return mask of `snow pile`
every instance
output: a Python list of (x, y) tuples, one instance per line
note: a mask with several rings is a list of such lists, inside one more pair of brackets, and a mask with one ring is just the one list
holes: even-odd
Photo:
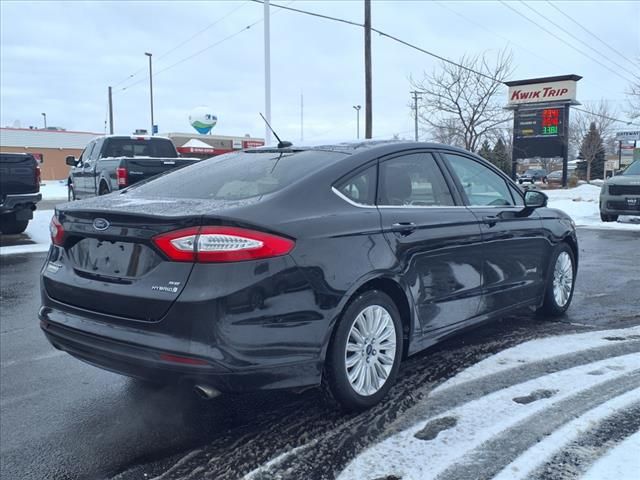
[(52, 200), (52, 201), (59, 200), (68, 200), (67, 184), (67, 180), (48, 180), (41, 183), (40, 188), (40, 192), (42, 195), (42, 199), (47, 201)]
[[(527, 342), (486, 359), (458, 375), (429, 394), (418, 411), (429, 412), (433, 405), (454, 404), (451, 408), (423, 418), (412, 426), (391, 436), (366, 450), (353, 460), (341, 474), (339, 480), (357, 480), (397, 477), (406, 480), (425, 480), (437, 478), (492, 478), (496, 480), (514, 480), (538, 477), (539, 469), (553, 464), (559, 452), (581, 451), (581, 441), (593, 429), (606, 422), (614, 415), (627, 412), (632, 405), (637, 406), (640, 390), (637, 380), (640, 352), (618, 354), (539, 376), (460, 403), (456, 396), (463, 395), (469, 382), (477, 382), (485, 377), (491, 382), (496, 372), (505, 372), (545, 359), (557, 359), (566, 354), (601, 348), (606, 345), (636, 342), (640, 339), (640, 325), (632, 328), (561, 336)], [(610, 445), (597, 462), (583, 466), (589, 479), (602, 478), (602, 471), (616, 472), (615, 480), (637, 478), (638, 464), (637, 451), (638, 439), (636, 435)], [(624, 385), (617, 392), (601, 401), (597, 392), (612, 389), (611, 385)], [(547, 428), (550, 422), (556, 422), (549, 433), (536, 431)], [(563, 478), (560, 471), (556, 478)]]
[(602, 222), (600, 218), (599, 209), (599, 203), (600, 187), (588, 184), (584, 184), (572, 189), (545, 190), (544, 193), (549, 197), (548, 206), (563, 211), (572, 217), (577, 226), (583, 226), (593, 228), (634, 230), (640, 231), (640, 217), (621, 216), (617, 222)]
[(48, 252), (50, 244), (50, 238), (49, 225), (54, 212), (53, 210), (35, 210), (34, 217), (30, 222), (25, 233), (30, 238), (33, 243), (23, 245), (19, 245), (0, 247), (0, 255)]

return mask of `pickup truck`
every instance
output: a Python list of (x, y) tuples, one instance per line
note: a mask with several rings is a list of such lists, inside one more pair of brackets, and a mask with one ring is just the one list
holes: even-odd
[(189, 158), (181, 158), (171, 140), (167, 138), (154, 136), (105, 136), (92, 139), (77, 160), (74, 156), (66, 156), (66, 164), (72, 167), (67, 181), (69, 201), (107, 194), (117, 190), (123, 189), (135, 183), (167, 171), (189, 165), (200, 160)]
[(4, 234), (18, 234), (24, 232), (33, 216), (33, 212), (36, 208), (36, 204), (41, 200), (40, 188), (41, 176), (39, 163), (31, 154), (21, 153), (0, 153), (0, 231)]

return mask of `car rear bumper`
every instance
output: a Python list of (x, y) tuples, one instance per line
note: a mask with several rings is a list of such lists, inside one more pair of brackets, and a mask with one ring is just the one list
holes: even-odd
[[(289, 388), (318, 384), (319, 378), (319, 362), (300, 362), (288, 365), (268, 366), (252, 366), (241, 369), (230, 369), (224, 366), (222, 362), (210, 356), (197, 356), (189, 351), (161, 349), (156, 345), (143, 345), (117, 340), (107, 333), (112, 329), (113, 325), (103, 325), (90, 331), (79, 328), (89, 320), (65, 312), (42, 306), (39, 313), (40, 326), (49, 342), (56, 348), (92, 365), (115, 373), (160, 383), (201, 384), (212, 387), (221, 392), (230, 392), (239, 393), (264, 389)], [(105, 329), (102, 335), (96, 332), (101, 329)]]
[(8, 213), (16, 211), (23, 212), (22, 217), (27, 220), (32, 218), (32, 211), (36, 209), (35, 205), (42, 199), (42, 195), (39, 193), (32, 193), (28, 194), (10, 194), (5, 196), (0, 203), (0, 213)]

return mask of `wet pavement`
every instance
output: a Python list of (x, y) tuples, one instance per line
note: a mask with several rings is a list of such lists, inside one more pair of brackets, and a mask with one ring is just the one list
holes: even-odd
[[(578, 232), (580, 244), (580, 268), (574, 301), (568, 315), (559, 321), (538, 318), (528, 310), (468, 331), (407, 360), (402, 366), (397, 383), (383, 403), (364, 413), (346, 415), (327, 406), (314, 388), (301, 393), (276, 392), (237, 396), (222, 396), (206, 403), (188, 392), (171, 389), (158, 389), (89, 366), (51, 348), (40, 332), (36, 316), (39, 305), (38, 274), (44, 254), (2, 256), (0, 331), (0, 477), (11, 479), (147, 479), (163, 474), (162, 479), (185, 478), (236, 479), (292, 448), (312, 444), (287, 460), (274, 475), (284, 478), (331, 479), (360, 451), (383, 436), (386, 430), (410, 415), (434, 386), (491, 354), (530, 339), (551, 335), (640, 324), (638, 305), (640, 283), (638, 279), (640, 232), (582, 230)], [(607, 429), (592, 432), (592, 444), (606, 442)], [(593, 351), (585, 358), (577, 357), (566, 362), (595, 361), (599, 354)], [(602, 355), (612, 355), (624, 346), (615, 344)], [(580, 451), (567, 447), (566, 455), (578, 455)], [(479, 386), (468, 395), (482, 394)], [(628, 419), (616, 419), (629, 428)]]

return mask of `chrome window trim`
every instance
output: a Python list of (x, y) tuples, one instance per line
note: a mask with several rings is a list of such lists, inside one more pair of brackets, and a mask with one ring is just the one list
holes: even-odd
[(361, 208), (372, 209), (370, 208), (393, 209), (403, 208), (410, 209), (441, 209), (445, 208), (452, 209), (467, 208), (466, 206), (448, 205), (434, 205), (430, 206), (410, 205), (366, 205), (358, 203), (350, 199), (333, 186), (331, 188), (334, 194), (349, 204), (356, 207)]

